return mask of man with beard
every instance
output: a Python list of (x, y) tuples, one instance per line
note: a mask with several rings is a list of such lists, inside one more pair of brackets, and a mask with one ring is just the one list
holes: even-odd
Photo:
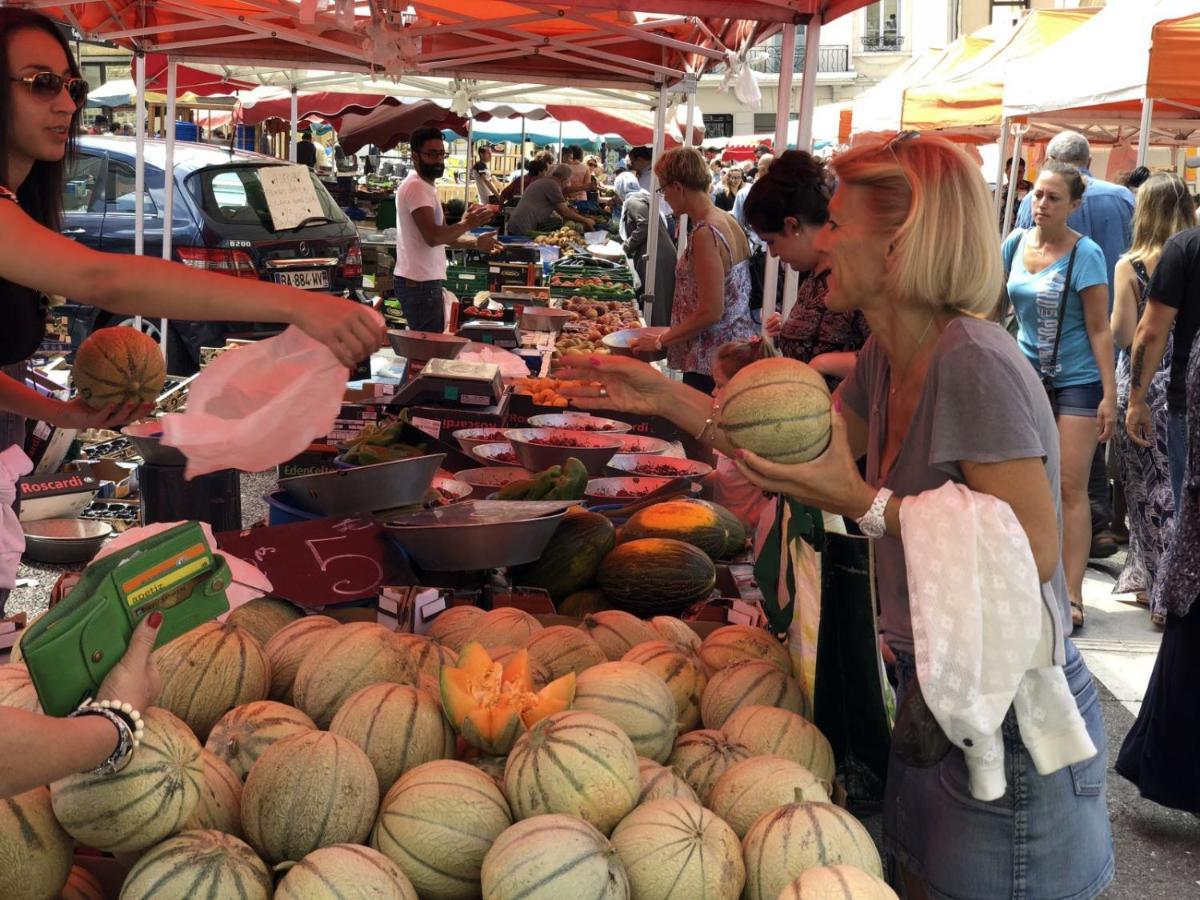
[(446, 153), (441, 131), (435, 128), (420, 128), (411, 135), (410, 145), (414, 168), (397, 188), (396, 199), (397, 247), (395, 273), (395, 291), (410, 329), (441, 333), (445, 326), (443, 290), (447, 261), (445, 247), (449, 245), (475, 248), (489, 253), (495, 246), (495, 234), (470, 235), (471, 229), (485, 225), (492, 219), (492, 213), (484, 206), (472, 207), (456, 225), (447, 225), (434, 183), (444, 174)]

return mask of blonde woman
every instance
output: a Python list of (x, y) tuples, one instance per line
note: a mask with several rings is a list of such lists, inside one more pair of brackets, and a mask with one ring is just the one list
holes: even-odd
[[(1152, 436), (1147, 447), (1134, 442), (1123, 427), (1116, 429), (1114, 440), (1129, 512), (1130, 544), (1126, 564), (1113, 590), (1118, 593), (1136, 592), (1139, 602), (1150, 607), (1152, 620), (1157, 625), (1165, 624), (1165, 606), (1155, 589), (1160, 562), (1173, 533), (1174, 511), (1167, 447), (1167, 388), (1172, 354), (1170, 336), (1162, 363), (1151, 377), (1146, 399), (1153, 425)], [(1175, 174), (1156, 174), (1144, 182), (1138, 191), (1133, 223), (1133, 241), (1129, 252), (1118, 261), (1115, 271), (1115, 295), (1111, 323), (1114, 342), (1120, 351), (1117, 367), (1117, 421), (1123, 423), (1128, 410), (1132, 367), (1130, 349), (1137, 325), (1146, 304), (1150, 282), (1168, 237), (1193, 227), (1194, 204), (1184, 181)]]
[[(833, 160), (838, 186), (817, 241), (818, 268), (829, 271), (827, 305), (834, 311), (862, 310), (873, 333), (835, 396), (836, 415), (830, 449), (807, 465), (777, 465), (732, 447), (712, 425), (713, 399), (665, 378), (650, 367), (627, 358), (593, 357), (564, 363), (564, 375), (601, 383), (572, 390), (580, 406), (659, 414), (738, 460), (743, 473), (760, 487), (856, 520), (876, 538), (876, 577), (884, 637), (896, 656), (899, 694), (913, 690), (916, 668), (900, 510), (901, 499), (955, 482), (1008, 503), (1025, 532), (1040, 579), (1060, 622), (1070, 621), (1060, 555), (1059, 451), (1057, 426), (1038, 375), (1003, 328), (981, 318), (994, 307), (1002, 271), (989, 192), (975, 164), (948, 140), (903, 134), (889, 142), (859, 147)], [(1098, 695), (1083, 658), (1066, 638), (1064, 673), (1092, 741), (1100, 750), (1092, 758), (1043, 776), (1036, 770), (1010, 708), (1003, 729), (1008, 788), (999, 800), (984, 803), (971, 797), (965, 757), (956, 747), (926, 766), (891, 753), (884, 806), (884, 843), (908, 897), (1092, 898), (1100, 894), (1114, 876), (1113, 850), (1105, 797), (1106, 742)], [(866, 456), (866, 478), (860, 475), (856, 460)]]

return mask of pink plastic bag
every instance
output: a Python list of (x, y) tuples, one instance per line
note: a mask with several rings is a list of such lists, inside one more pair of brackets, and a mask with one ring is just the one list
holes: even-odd
[(190, 385), (186, 412), (167, 415), (163, 420), (163, 444), (177, 448), (188, 458), (185, 473), (187, 479), (230, 467), (251, 472), (266, 470), (295, 456), (307, 448), (314, 439), (330, 433), (346, 390), (347, 371), (329, 349), (294, 326), (281, 335), (222, 354)]

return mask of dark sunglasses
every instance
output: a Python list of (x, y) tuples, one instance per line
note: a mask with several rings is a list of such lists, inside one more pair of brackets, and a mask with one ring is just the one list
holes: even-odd
[(20, 78), (10, 78), (11, 81), (25, 84), (33, 96), (45, 101), (50, 101), (57, 97), (65, 87), (77, 109), (85, 105), (90, 88), (87, 81), (81, 77), (64, 76), (51, 72), (40, 72), (33, 75)]

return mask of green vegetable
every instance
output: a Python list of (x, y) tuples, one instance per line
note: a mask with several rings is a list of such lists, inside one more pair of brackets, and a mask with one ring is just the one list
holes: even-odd
[(538, 474), (526, 499), (533, 501), (541, 500), (548, 497), (562, 475), (562, 467), (555, 465)]
[(525, 500), (534, 484), (534, 479), (519, 479), (508, 483), (497, 492), (496, 499), (510, 501)]
[(546, 495), (546, 499), (561, 500), (581, 500), (584, 496), (589, 476), (585, 467), (578, 459), (571, 457), (566, 460), (552, 490)]

